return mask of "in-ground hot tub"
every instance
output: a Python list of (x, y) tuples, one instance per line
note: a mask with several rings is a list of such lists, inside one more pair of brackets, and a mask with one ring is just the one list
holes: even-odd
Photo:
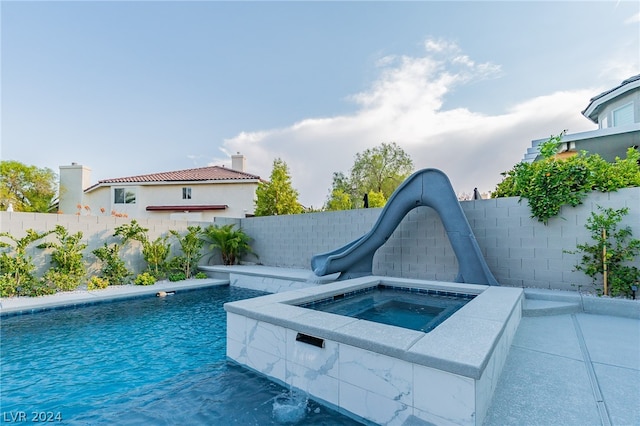
[(306, 308), (401, 327), (424, 332), (429, 332), (474, 298), (473, 294), (454, 293), (430, 289), (424, 289), (392, 286), (383, 284), (375, 286), (339, 294), (299, 305)]
[[(314, 398), (344, 413), (379, 424), (396, 425), (413, 418), (437, 424), (481, 425), (521, 317), (522, 289), (380, 277), (364, 277), (225, 304), (227, 312), (227, 355), (229, 359), (267, 376), (275, 381), (307, 392)], [(407, 292), (428, 292), (457, 293), (473, 299), (427, 332), (311, 309), (329, 299), (342, 299), (345, 294), (377, 290), (380, 286), (400, 288)]]

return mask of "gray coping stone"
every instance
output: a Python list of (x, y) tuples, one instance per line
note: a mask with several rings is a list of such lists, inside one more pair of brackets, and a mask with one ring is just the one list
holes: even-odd
[(339, 273), (329, 275), (321, 277), (316, 276), (311, 270), (303, 269), (299, 269), (283, 268), (259, 265), (229, 265), (231, 266), (219, 265), (208, 266), (198, 266), (198, 269), (204, 272), (230, 274), (234, 274), (284, 279), (292, 281), (297, 281), (318, 283), (333, 282), (338, 278)]
[[(534, 300), (541, 301), (543, 300), (555, 302), (579, 303), (579, 311), (602, 315), (607, 315), (640, 319), (640, 300), (635, 300), (607, 297), (601, 297), (593, 295), (570, 291), (540, 289), (529, 288), (524, 289), (526, 299), (530, 301)], [(557, 314), (569, 313), (571, 312), (557, 312)]]
[(483, 371), (497, 342), (503, 333), (505, 324), (492, 320), (459, 316), (453, 316), (444, 323), (427, 334), (408, 350), (403, 358), (411, 362), (417, 363), (438, 369), (476, 379), (480, 379)]
[(640, 300), (621, 299), (613, 298), (590, 296), (584, 296), (582, 301), (584, 312), (595, 314), (616, 316), (636, 319), (640, 319)]
[(182, 291), (199, 289), (216, 286), (228, 285), (228, 280), (202, 279), (192, 279), (176, 282), (160, 281), (153, 285), (147, 286), (130, 285), (112, 286), (98, 290), (80, 290), (69, 292), (63, 292), (52, 295), (36, 297), (16, 297), (0, 299), (0, 315), (5, 315), (36, 312), (44, 310), (69, 307), (115, 300), (154, 295), (161, 291)]
[(543, 300), (561, 301), (568, 302), (575, 302), (579, 303), (581, 298), (580, 294), (578, 292), (559, 290), (536, 289), (534, 288), (526, 288), (524, 290), (526, 299)]
[(525, 299), (523, 305), (523, 316), (545, 316), (567, 314), (581, 312), (582, 308), (579, 302), (573, 302), (555, 301), (547, 300)]
[[(343, 326), (327, 338), (342, 343), (370, 351), (407, 361), (408, 350), (418, 341), (424, 336), (424, 333), (417, 331), (399, 327), (362, 320), (357, 320)], [(424, 357), (420, 359), (424, 362)]]

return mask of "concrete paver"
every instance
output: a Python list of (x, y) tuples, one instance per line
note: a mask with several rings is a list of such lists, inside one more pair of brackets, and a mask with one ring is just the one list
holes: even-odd
[(610, 425), (631, 426), (640, 424), (640, 319), (580, 313), (543, 317), (523, 317), (484, 422), (484, 426), (511, 425), (564, 425), (569, 426)]
[(545, 426), (558, 425), (596, 425), (599, 420), (597, 407), (594, 403), (587, 373), (582, 362), (574, 359), (528, 349), (512, 346), (484, 423), (487, 426), (501, 426), (512, 425), (516, 426), (535, 425)]

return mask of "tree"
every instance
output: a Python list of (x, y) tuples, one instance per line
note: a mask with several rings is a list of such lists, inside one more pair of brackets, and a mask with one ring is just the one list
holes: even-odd
[(629, 213), (629, 209), (625, 207), (620, 209), (606, 208), (596, 205), (601, 214), (592, 212), (585, 225), (586, 229), (590, 231), (591, 237), (595, 244), (577, 244), (577, 251), (564, 251), (571, 254), (582, 253), (581, 263), (575, 265), (575, 269), (583, 272), (594, 280), (594, 285), (597, 278), (601, 275), (603, 285), (602, 294), (606, 295), (631, 297), (633, 293), (632, 287), (640, 278), (640, 269), (632, 264), (635, 258), (640, 252), (640, 239), (632, 238), (632, 230), (629, 226), (619, 229), (618, 225), (624, 216)]
[(337, 209), (336, 206), (346, 206), (350, 204), (341, 202), (340, 198), (345, 194), (349, 195), (351, 203), (349, 208), (355, 208), (362, 207), (364, 194), (374, 193), (374, 206), (369, 199), (369, 207), (381, 207), (397, 188), (413, 171), (413, 161), (403, 149), (394, 142), (390, 143), (382, 143), (380, 146), (368, 149), (361, 153), (356, 154), (354, 163), (348, 177), (341, 172), (334, 173), (330, 195), (325, 207), (328, 210)]
[(39, 168), (35, 166), (28, 166), (17, 161), (10, 160), (6, 161), (0, 161), (0, 209), (5, 210), (8, 208), (10, 203), (15, 211), (28, 212), (48, 212), (52, 210), (57, 191), (57, 176), (51, 169), (45, 168)]
[(342, 189), (337, 189), (333, 188), (332, 192), (330, 197), (326, 203), (325, 210), (329, 211), (344, 210), (348, 210), (352, 208), (351, 196)]
[(384, 204), (385, 206), (387, 200), (382, 192), (370, 191), (369, 190), (368, 197), (368, 207), (371, 208), (375, 208), (384, 207)]
[(295, 214), (302, 213), (303, 209), (298, 200), (298, 193), (292, 186), (287, 164), (278, 157), (273, 163), (273, 167), (269, 182), (260, 182), (256, 191), (256, 205), (255, 216), (261, 216)]

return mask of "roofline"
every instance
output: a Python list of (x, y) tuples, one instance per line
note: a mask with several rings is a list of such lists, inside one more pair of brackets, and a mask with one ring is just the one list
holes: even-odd
[(170, 185), (186, 185), (184, 184), (192, 185), (215, 184), (224, 184), (231, 183), (229, 184), (244, 183), (258, 183), (264, 180), (258, 178), (252, 178), (248, 179), (226, 179), (204, 180), (200, 180), (196, 181), (192, 180), (178, 181), (152, 181), (146, 182), (142, 181), (136, 182), (116, 182), (105, 180), (97, 183), (85, 189), (83, 192), (88, 193), (101, 187), (124, 186), (147, 186)]
[(617, 97), (620, 96), (629, 91), (640, 87), (640, 74), (623, 81), (620, 85), (610, 90), (604, 92), (592, 98), (591, 99), (589, 104), (582, 114), (591, 121), (597, 124), (598, 122), (597, 117), (591, 117), (596, 113), (598, 108), (603, 104), (608, 102)]

